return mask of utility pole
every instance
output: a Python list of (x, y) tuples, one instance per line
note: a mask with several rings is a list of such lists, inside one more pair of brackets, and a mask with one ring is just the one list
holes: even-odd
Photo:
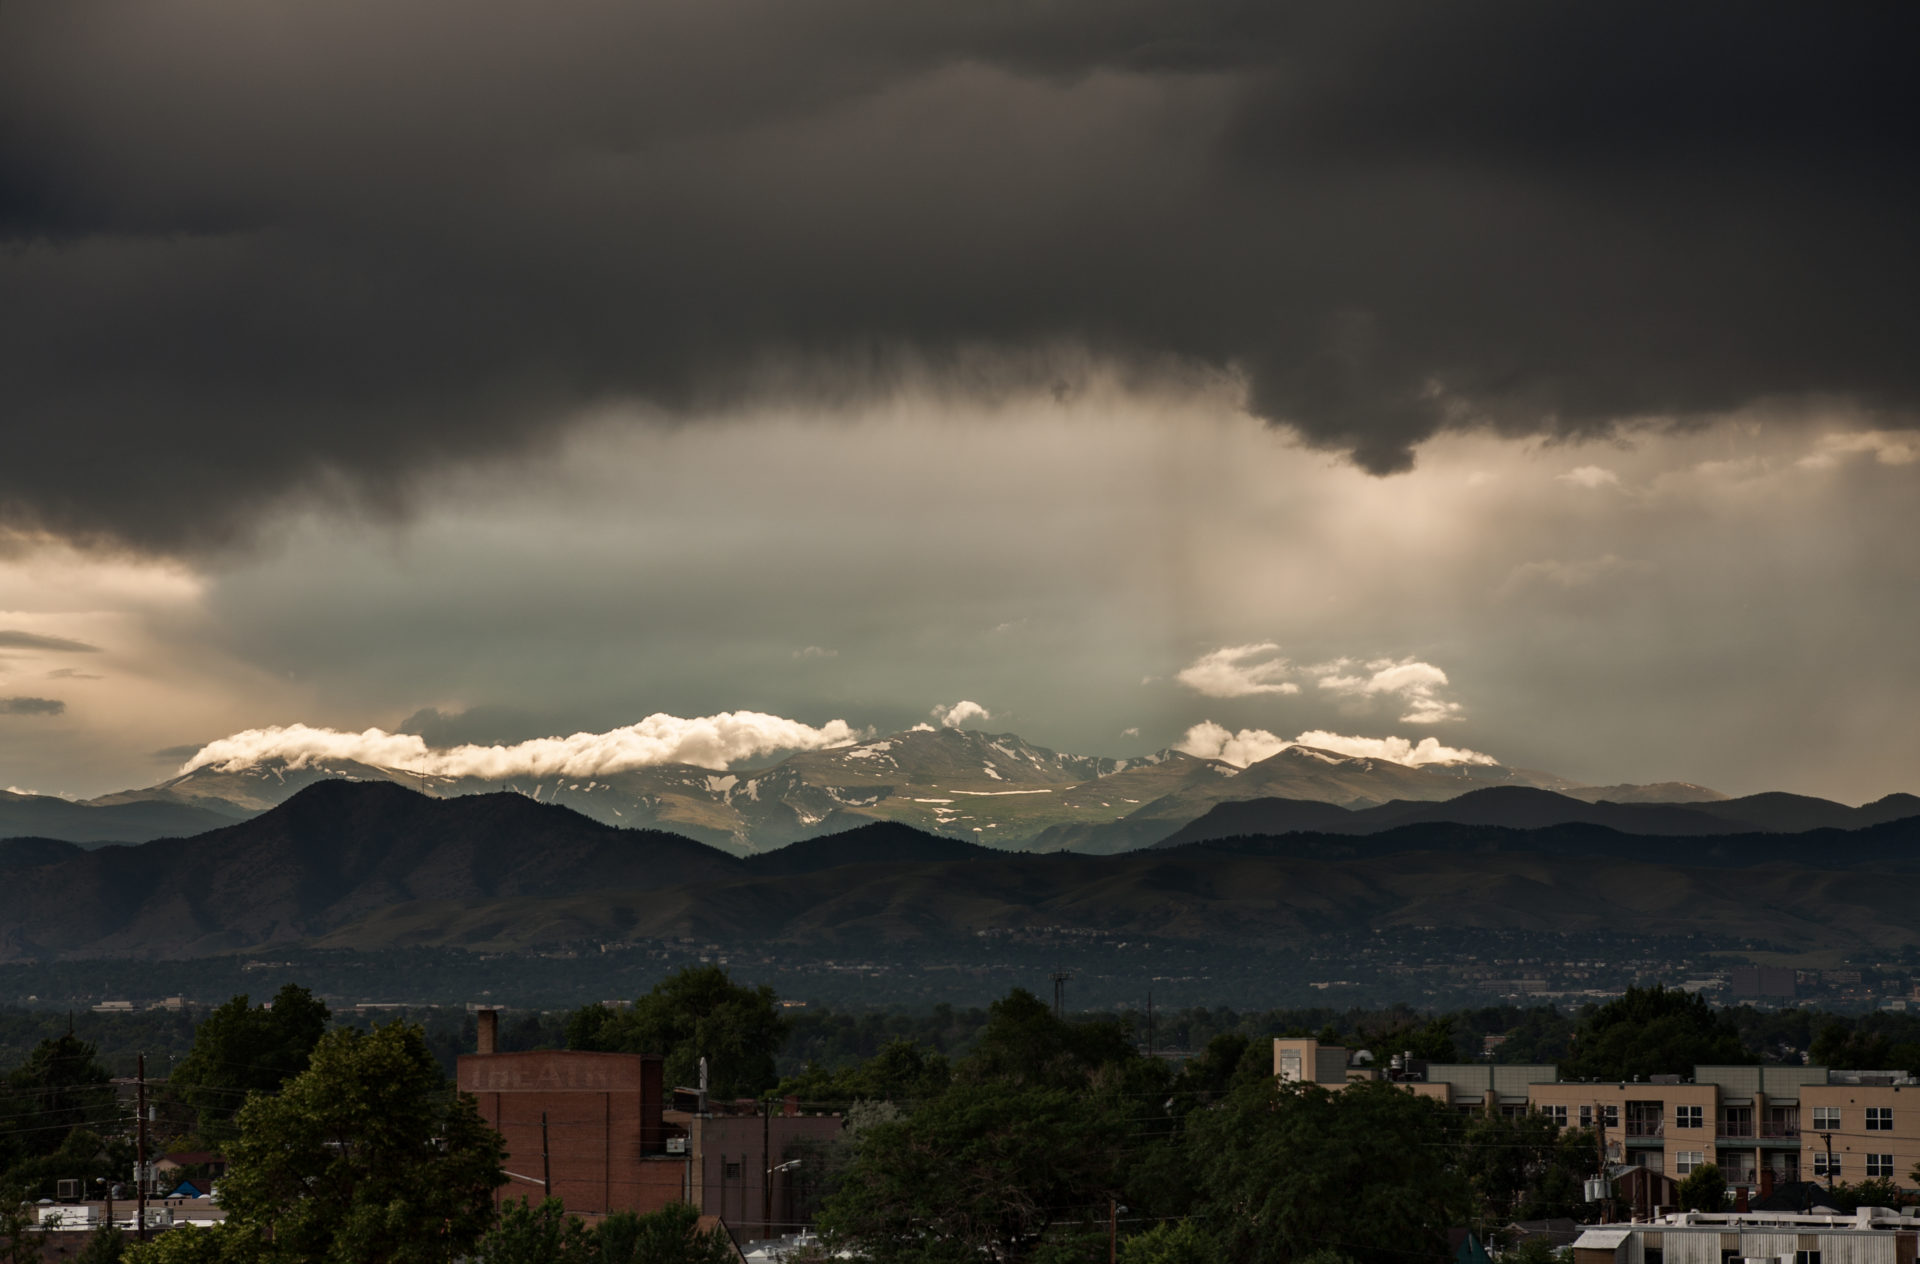
[(1151, 988), (1147, 995), (1146, 1018), (1146, 1034), (1147, 1054), (1149, 1058), (1154, 1057), (1154, 1025), (1153, 998)]
[(548, 1114), (543, 1110), (541, 1117), (543, 1173), (542, 1185), (545, 1199), (554, 1197), (551, 1176)]
[(1821, 1136), (1825, 1144), (1827, 1162), (1826, 1167), (1827, 1182), (1830, 1195), (1834, 1192), (1834, 1166), (1831, 1137), (1831, 1132), (1821, 1132)]
[(772, 1106), (772, 1101), (769, 1097), (763, 1104), (763, 1153), (762, 1157), (763, 1183), (763, 1206), (762, 1237), (771, 1237), (772, 1183), (772, 1167), (770, 1157), (770, 1122)]
[(136, 1078), (137, 1092), (136, 1148), (136, 1165), (135, 1176), (137, 1203), (137, 1239), (144, 1243), (148, 1237), (146, 1208), (147, 1196), (146, 1182), (147, 1160), (147, 1102), (144, 1052), (137, 1056)]
[(1117, 1199), (1110, 1196), (1109, 1203), (1109, 1264), (1117, 1264)]
[(1593, 1107), (1599, 1163), (1599, 1177), (1607, 1182), (1608, 1196), (1603, 1202), (1603, 1223), (1611, 1222), (1613, 1213), (1611, 1191), (1611, 1181), (1608, 1174), (1608, 1161), (1606, 1143), (1606, 1118), (1603, 1106), (1596, 1101)]
[(1063, 1018), (1065, 994), (1065, 986), (1072, 976), (1070, 972), (1056, 971), (1050, 975), (1054, 990), (1054, 1015), (1058, 1020)]

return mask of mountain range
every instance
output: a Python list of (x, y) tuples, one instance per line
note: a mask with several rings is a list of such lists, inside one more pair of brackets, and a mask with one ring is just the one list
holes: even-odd
[[(1473, 762), (1412, 765), (1296, 745), (1245, 768), (1171, 749), (1131, 760), (1061, 754), (1013, 735), (921, 726), (907, 731), (832, 749), (798, 753), (763, 769), (720, 772), (685, 764), (662, 764), (589, 777), (446, 778), (345, 760), (265, 761), (235, 767), (201, 766), (156, 784), (80, 802), (14, 793), (0, 795), (0, 837), (35, 836), (91, 845), (185, 836), (257, 815), (321, 780), (340, 779), (398, 784), (438, 798), (509, 792), (566, 806), (610, 826), (665, 829), (741, 855), (757, 854), (869, 821), (885, 819), (1007, 850), (1117, 852), (1152, 845), (1225, 803), (1280, 798), (1364, 811), (1397, 803), (1439, 803), (1491, 785), (1549, 790), (1586, 802), (1700, 804), (1725, 798), (1712, 790), (1680, 782), (1586, 788), (1553, 774)], [(1828, 822), (1816, 811), (1795, 829)]]
[[(669, 832), (610, 827), (564, 807), (510, 792), (435, 798), (391, 783), (330, 780), (311, 785), (266, 813), (189, 838), (93, 848), (39, 838), (0, 842), (0, 961), (117, 957), (186, 958), (279, 945), (356, 949), (438, 946), (496, 952), (682, 937), (767, 944), (963, 942), (988, 934), (1066, 927), (1231, 946), (1279, 945), (1302, 933), (1429, 926), (1681, 934), (1832, 947), (1911, 944), (1911, 910), (1920, 895), (1920, 816), (1844, 830), (1634, 835), (1585, 821), (1531, 828), (1414, 820), (1367, 834), (1318, 830), (1225, 839), (1104, 856), (1007, 852), (881, 820), (745, 858)], [(1514, 797), (1513, 787), (1478, 791), (1481, 803)]]

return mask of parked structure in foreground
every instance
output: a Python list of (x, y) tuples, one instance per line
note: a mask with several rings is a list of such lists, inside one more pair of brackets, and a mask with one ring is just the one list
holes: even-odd
[(1648, 1082), (1564, 1081), (1551, 1065), (1441, 1064), (1392, 1056), (1383, 1067), (1366, 1054), (1305, 1039), (1274, 1040), (1274, 1074), (1283, 1081), (1307, 1081), (1335, 1088), (1359, 1081), (1386, 1079), (1470, 1113), (1545, 1113), (1564, 1126), (1602, 1126), (1610, 1161), (1682, 1178), (1704, 1163), (1716, 1163), (1732, 1187), (1753, 1193), (1806, 1178), (1832, 1183), (1885, 1179), (1904, 1184), (1920, 1158), (1920, 1082), (1903, 1071), (1841, 1070), (1810, 1066), (1697, 1066), (1692, 1077), (1659, 1076)]

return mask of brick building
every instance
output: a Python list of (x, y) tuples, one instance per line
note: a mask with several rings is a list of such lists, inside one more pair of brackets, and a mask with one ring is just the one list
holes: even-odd
[(496, 1192), (496, 1203), (523, 1198), (539, 1203), (548, 1187), (570, 1213), (591, 1219), (613, 1212), (649, 1213), (679, 1200), (722, 1219), (735, 1235), (762, 1237), (802, 1224), (807, 1218), (804, 1169), (809, 1146), (836, 1138), (843, 1124), (839, 1116), (801, 1116), (792, 1105), (776, 1113), (752, 1101), (711, 1108), (701, 1094), (688, 1094), (691, 1109), (667, 1111), (663, 1060), (658, 1056), (571, 1051), (497, 1052), (497, 1013), (484, 1009), (478, 1013), (479, 1051), (457, 1059), (458, 1089), (475, 1097), (481, 1116), (506, 1139), (508, 1183)]

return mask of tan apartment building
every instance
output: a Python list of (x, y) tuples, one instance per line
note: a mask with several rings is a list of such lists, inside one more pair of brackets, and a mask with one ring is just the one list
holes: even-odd
[(1563, 1082), (1554, 1066), (1424, 1063), (1396, 1057), (1379, 1067), (1370, 1056), (1304, 1038), (1274, 1041), (1274, 1073), (1282, 1082), (1304, 1080), (1335, 1088), (1360, 1080), (1386, 1079), (1467, 1112), (1515, 1115), (1538, 1110), (1565, 1127), (1604, 1127), (1609, 1155), (1615, 1162), (1639, 1166), (1679, 1179), (1706, 1163), (1717, 1163), (1730, 1185), (1757, 1189), (1793, 1181), (1848, 1182), (1885, 1178), (1912, 1188), (1912, 1171), (1920, 1161), (1920, 1083), (1903, 1072), (1834, 1070), (1804, 1066), (1699, 1066), (1692, 1077), (1656, 1077), (1650, 1082)]

